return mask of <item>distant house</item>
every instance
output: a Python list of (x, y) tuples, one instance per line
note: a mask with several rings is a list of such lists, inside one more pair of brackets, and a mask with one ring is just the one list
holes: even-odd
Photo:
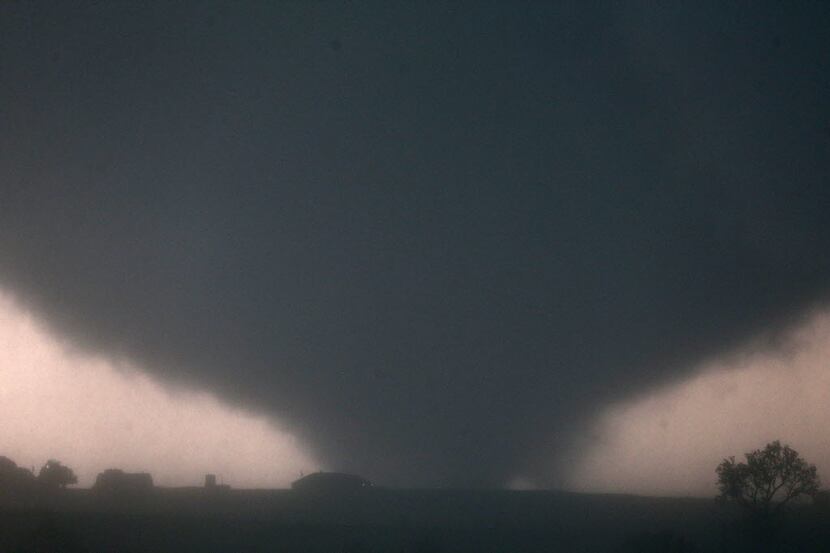
[(317, 472), (301, 478), (293, 482), (291, 486), (293, 490), (304, 492), (323, 493), (345, 493), (360, 491), (368, 489), (372, 487), (371, 482), (359, 476), (350, 474), (333, 472)]
[(148, 473), (127, 473), (119, 469), (108, 469), (98, 475), (92, 490), (104, 493), (113, 493), (117, 494), (126, 493), (141, 493), (151, 491), (154, 487), (152, 476)]
[(823, 490), (814, 494), (813, 499), (814, 506), (815, 505), (825, 509), (830, 509), (830, 490)]

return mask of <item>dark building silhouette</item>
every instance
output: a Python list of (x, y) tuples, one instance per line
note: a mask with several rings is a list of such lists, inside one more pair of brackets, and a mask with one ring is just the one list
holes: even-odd
[(104, 493), (144, 493), (152, 490), (154, 486), (152, 476), (148, 473), (127, 473), (119, 469), (108, 469), (97, 475), (93, 490)]
[(293, 482), (291, 486), (293, 490), (304, 492), (327, 493), (338, 493), (359, 491), (368, 489), (372, 487), (371, 482), (359, 476), (350, 474), (333, 472), (317, 472), (301, 478)]

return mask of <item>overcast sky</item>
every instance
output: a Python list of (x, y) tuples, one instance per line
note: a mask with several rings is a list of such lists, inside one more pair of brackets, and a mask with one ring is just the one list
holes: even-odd
[(285, 466), (313, 465), (351, 471), (390, 485), (500, 486), (518, 476), (537, 485), (566, 485), (575, 459), (596, 450), (603, 414), (712, 370), (738, 370), (720, 357), (774, 354), (807, 316), (824, 306), (830, 286), (830, 53), (830, 7), (821, 3), (596, 4), (470, 2), (90, 3), (83, 7), (20, 2), (0, 4), (0, 286), (17, 308), (84, 355), (127, 363), (161, 387), (190, 390), (265, 418), (304, 445)]

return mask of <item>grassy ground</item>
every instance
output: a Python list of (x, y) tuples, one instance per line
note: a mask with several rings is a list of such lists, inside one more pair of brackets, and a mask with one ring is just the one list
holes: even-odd
[(745, 522), (737, 511), (718, 506), (711, 500), (652, 498), (547, 492), (376, 490), (367, 493), (335, 496), (300, 496), (287, 491), (234, 491), (211, 494), (199, 489), (158, 489), (145, 496), (101, 498), (85, 490), (73, 490), (23, 505), (9, 501), (0, 512), (0, 552), (245, 552), (273, 551), (298, 552), (621, 552), (830, 551), (830, 513), (804, 506), (765, 529)]

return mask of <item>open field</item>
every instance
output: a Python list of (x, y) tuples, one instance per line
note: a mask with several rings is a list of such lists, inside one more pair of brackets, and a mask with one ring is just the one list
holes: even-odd
[(234, 490), (213, 494), (201, 489), (158, 489), (141, 496), (102, 498), (87, 490), (68, 490), (60, 495), (15, 504), (7, 503), (0, 513), (0, 552), (54, 551), (81, 552), (115, 551), (122, 552), (178, 551), (417, 552), (461, 551), (478, 552), (552, 552), (658, 551), (667, 552), (736, 551), (826, 551), (830, 540), (830, 513), (804, 505), (763, 535), (743, 522), (737, 511), (716, 505), (713, 500), (660, 498), (533, 491), (377, 490), (362, 493), (327, 496), (302, 495), (286, 490)]

